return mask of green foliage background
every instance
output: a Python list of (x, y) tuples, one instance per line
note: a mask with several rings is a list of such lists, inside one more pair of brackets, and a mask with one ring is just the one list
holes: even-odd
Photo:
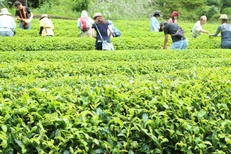
[[(86, 10), (92, 15), (96, 12), (101, 12), (105, 17), (113, 19), (127, 19), (131, 20), (138, 19), (149, 18), (153, 14), (155, 10), (160, 10), (162, 13), (164, 18), (169, 18), (172, 11), (178, 11), (180, 14), (180, 20), (197, 20), (202, 15), (208, 16), (208, 19), (212, 21), (216, 20), (218, 14), (225, 13), (231, 16), (231, 11), (230, 7), (231, 5), (231, 1), (229, 0), (183, 0), (185, 1), (179, 0), (133, 0), (73, 0), (27, 0), (27, 4), (38, 14), (46, 13), (54, 15), (65, 16), (75, 18), (79, 16), (82, 10)], [(12, 6), (14, 0), (2, 0), (7, 7), (7, 5)]]

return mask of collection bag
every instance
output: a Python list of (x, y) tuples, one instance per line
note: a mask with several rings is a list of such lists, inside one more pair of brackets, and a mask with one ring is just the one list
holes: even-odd
[(114, 47), (112, 43), (108, 43), (107, 41), (103, 41), (102, 44), (102, 50), (114, 50)]
[(175, 34), (172, 34), (172, 36), (174, 36), (182, 38), (184, 37), (184, 31), (180, 26)]

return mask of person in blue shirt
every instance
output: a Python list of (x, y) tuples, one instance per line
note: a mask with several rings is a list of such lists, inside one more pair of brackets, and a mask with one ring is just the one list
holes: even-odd
[(226, 14), (222, 14), (219, 19), (220, 19), (221, 23), (221, 24), (217, 29), (216, 33), (214, 34), (209, 35), (214, 37), (217, 36), (218, 36), (218, 35), (221, 31), (221, 40), (220, 47), (223, 49), (231, 49), (231, 24), (228, 24), (228, 19), (229, 19), (227, 15)]
[(150, 30), (153, 32), (159, 32), (159, 27), (160, 29), (158, 19), (161, 15), (162, 16), (159, 11), (155, 11), (155, 12), (152, 17), (151, 19), (150, 26)]

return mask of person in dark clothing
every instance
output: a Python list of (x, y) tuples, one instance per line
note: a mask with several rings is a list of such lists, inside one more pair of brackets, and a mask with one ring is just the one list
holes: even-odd
[(33, 18), (33, 14), (28, 7), (21, 5), (23, 4), (19, 1), (16, 1), (14, 4), (14, 5), (17, 9), (15, 13), (16, 18), (20, 21), (20, 28), (25, 29), (31, 29), (31, 25), (30, 22), (31, 22)]
[(108, 22), (104, 20), (103, 15), (102, 17), (101, 13), (95, 13), (94, 17), (93, 18), (95, 21), (93, 25), (92, 26), (92, 35), (95, 39), (96, 37), (96, 42), (95, 44), (96, 50), (102, 50), (102, 40), (100, 36), (101, 33), (102, 38), (109, 43), (111, 42), (110, 39), (110, 38), (112, 35), (112, 31), (111, 27), (110, 27)]
[(231, 24), (228, 24), (227, 20), (229, 19), (227, 15), (225, 14), (223, 14), (220, 16), (221, 24), (217, 29), (216, 33), (214, 34), (209, 35), (212, 36), (217, 36), (221, 31), (221, 42), (220, 47), (224, 49), (231, 49)]
[(177, 50), (183, 50), (187, 48), (188, 44), (187, 39), (185, 38), (183, 29), (180, 27), (175, 23), (168, 23), (165, 21), (164, 21), (160, 23), (160, 32), (164, 31), (165, 38), (164, 41), (164, 46), (161, 48), (166, 49), (168, 41), (168, 35), (171, 35), (172, 41), (172, 49)]

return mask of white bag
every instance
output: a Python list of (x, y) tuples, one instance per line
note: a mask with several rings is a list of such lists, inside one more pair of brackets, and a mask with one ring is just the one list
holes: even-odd
[(114, 49), (114, 47), (112, 43), (108, 43), (107, 41), (103, 41), (102, 44), (102, 50), (109, 50), (113, 51)]
[(30, 23), (32, 20), (32, 18), (28, 19), (25, 20), (26, 23)]

